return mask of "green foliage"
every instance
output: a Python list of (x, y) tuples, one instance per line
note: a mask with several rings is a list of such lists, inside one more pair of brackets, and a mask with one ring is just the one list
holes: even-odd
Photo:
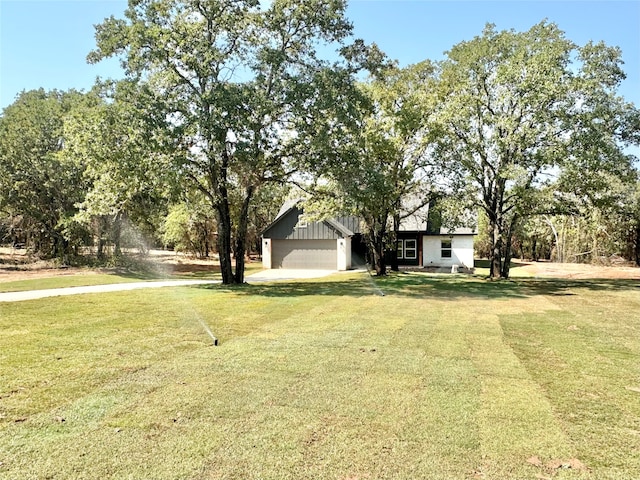
[(623, 141), (630, 139), (629, 120), (638, 112), (615, 94), (622, 77), (620, 50), (602, 44), (579, 47), (568, 40), (555, 24), (543, 22), (524, 32), (506, 31), (498, 32), (489, 24), (481, 36), (454, 46), (440, 66), (438, 90), (432, 101), (437, 113), (432, 127), (437, 133), (436, 157), (442, 160), (445, 171), (449, 172), (450, 191), (459, 193), (460, 200), (477, 205), (487, 216), (491, 238), (491, 275), (507, 277), (512, 238), (524, 216), (549, 211), (548, 197), (540, 196), (539, 189), (548, 183), (549, 174), (560, 169), (562, 173), (561, 184), (603, 196), (609, 183), (601, 181), (608, 175), (619, 179), (629, 174), (631, 158), (622, 153)]
[(310, 209), (331, 214), (347, 212), (359, 216), (363, 221), (373, 265), (378, 276), (386, 273), (385, 250), (395, 244), (394, 235), (399, 221), (427, 204), (431, 198), (435, 175), (428, 154), (430, 143), (425, 125), (430, 112), (422, 99), (433, 85), (433, 65), (426, 61), (403, 69), (388, 67), (377, 72), (376, 77), (351, 92), (350, 104), (356, 107), (350, 112), (341, 111), (342, 105), (337, 105), (336, 117), (346, 119), (338, 126), (330, 124), (328, 132), (324, 124), (318, 126), (319, 132), (314, 138), (332, 137), (332, 142), (317, 143), (317, 158), (311, 168), (317, 176), (313, 190), (316, 198), (308, 202)]
[[(296, 134), (301, 123), (324, 120), (322, 105), (332, 101), (321, 84), (324, 78), (341, 78), (341, 68), (317, 58), (318, 45), (340, 46), (351, 31), (351, 26), (344, 17), (345, 3), (340, 0), (276, 0), (263, 9), (257, 0), (182, 1), (178, 0), (143, 0), (130, 3), (123, 19), (110, 18), (96, 27), (97, 49), (89, 55), (90, 62), (113, 56), (120, 56), (130, 79), (138, 81), (149, 94), (146, 110), (156, 121), (155, 129), (164, 140), (160, 151), (171, 154), (174, 169), (186, 187), (198, 190), (206, 196), (216, 216), (221, 267), (224, 283), (242, 283), (244, 278), (244, 256), (249, 226), (248, 217), (256, 193), (265, 183), (282, 181), (298, 169), (298, 163), (305, 153)], [(234, 273), (231, 262), (231, 252), (235, 252), (236, 269)]]
[(211, 217), (211, 210), (201, 198), (194, 202), (184, 202), (171, 206), (163, 224), (161, 228), (162, 240), (164, 244), (172, 247), (177, 251), (189, 253), (201, 257), (209, 257), (215, 244), (215, 236), (216, 226), (215, 219)]
[(64, 123), (70, 114), (76, 109), (93, 102), (91, 98), (74, 91), (64, 92), (52, 91), (48, 93), (41, 89), (21, 93), (13, 104), (4, 109), (0, 118), (0, 208), (11, 220), (19, 235), (36, 254), (46, 257), (58, 257), (67, 261), (73, 247), (79, 245), (87, 234), (73, 218), (77, 211), (76, 204), (82, 200), (87, 189), (83, 176), (85, 166), (82, 162), (71, 160), (62, 154), (67, 142), (63, 132)]

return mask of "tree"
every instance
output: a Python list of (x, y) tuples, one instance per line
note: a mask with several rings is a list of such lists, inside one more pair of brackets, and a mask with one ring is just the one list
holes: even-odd
[(261, 234), (273, 221), (287, 197), (291, 189), (290, 184), (276, 183), (269, 183), (258, 190), (255, 195), (255, 200), (249, 210), (248, 215), (247, 248), (247, 253), (260, 253), (262, 248), (261, 243)]
[(329, 125), (330, 131), (318, 131), (310, 137), (321, 140), (316, 151), (315, 163), (309, 167), (315, 170), (317, 178), (312, 189), (314, 196), (306, 208), (318, 214), (332, 215), (343, 213), (355, 214), (362, 219), (372, 265), (377, 275), (385, 275), (387, 268), (385, 251), (395, 251), (395, 237), (401, 220), (426, 205), (432, 197), (434, 176), (428, 154), (430, 142), (426, 126), (429, 113), (423, 100), (424, 90), (433, 84), (433, 65), (427, 61), (401, 69), (387, 64), (379, 57), (378, 64), (382, 65), (368, 83), (360, 83), (351, 94), (350, 104), (356, 108), (349, 112), (334, 113), (336, 120)]
[(166, 214), (168, 203), (178, 195), (180, 188), (170, 166), (168, 155), (159, 152), (162, 140), (158, 138), (153, 116), (146, 113), (146, 92), (130, 82), (123, 81), (118, 83), (110, 82), (96, 85), (92, 93), (96, 99), (94, 103), (76, 108), (69, 116), (64, 126), (66, 145), (64, 155), (72, 161), (85, 164), (84, 176), (88, 189), (76, 217), (79, 222), (94, 226), (94, 234), (97, 238), (98, 256), (102, 255), (104, 246), (109, 243), (114, 244), (116, 256), (121, 254), (121, 237), (125, 221), (134, 225), (140, 235), (152, 237), (159, 227), (161, 218)]
[(84, 164), (70, 160), (62, 154), (65, 144), (63, 129), (65, 120), (73, 110), (83, 104), (93, 102), (91, 98), (75, 91), (64, 92), (54, 91), (47, 92), (41, 89), (21, 93), (13, 104), (7, 107), (0, 117), (0, 209), (14, 219), (19, 218), (29, 247), (36, 253), (45, 257), (55, 257), (68, 261), (73, 248), (82, 243), (85, 233), (73, 218), (77, 211), (76, 203), (83, 200), (87, 188), (83, 178)]
[(498, 32), (489, 24), (481, 36), (454, 46), (439, 67), (439, 89), (433, 100), (438, 115), (431, 128), (438, 131), (436, 157), (442, 160), (443, 169), (450, 174), (450, 189), (466, 201), (482, 209), (488, 218), (491, 244), (490, 260), (492, 277), (508, 277), (513, 232), (524, 216), (545, 211), (537, 192), (558, 169), (584, 169), (617, 172), (621, 162), (628, 165), (631, 159), (622, 153), (625, 136), (625, 118), (635, 109), (616, 95), (616, 90), (623, 77), (619, 49), (591, 43), (580, 48), (568, 40), (555, 24), (543, 22), (522, 33), (507, 31)]
[[(296, 169), (296, 161), (306, 153), (300, 148), (297, 124), (303, 117), (323, 121), (322, 112), (315, 107), (326, 94), (322, 88), (322, 78), (340, 78), (340, 67), (318, 59), (317, 44), (340, 45), (351, 32), (351, 26), (344, 17), (345, 4), (344, 0), (275, 0), (263, 10), (258, 0), (130, 0), (124, 19), (109, 18), (96, 27), (97, 49), (89, 55), (89, 61), (97, 61), (105, 57), (121, 56), (128, 77), (143, 82), (153, 94), (154, 117), (165, 121), (156, 125), (166, 133), (165, 152), (172, 152), (175, 170), (187, 182), (206, 196), (216, 214), (218, 227), (218, 244), (223, 284), (244, 282), (244, 262), (249, 211), (257, 190), (266, 183), (282, 181)], [(230, 259), (235, 250), (235, 273)]]
[[(587, 191), (579, 188), (570, 193), (559, 190), (562, 207), (557, 209), (560, 214), (553, 216), (547, 214), (543, 217), (555, 240), (555, 259), (560, 262), (565, 261), (607, 263), (611, 260), (623, 258), (636, 261), (638, 217), (638, 192), (637, 173), (631, 169), (626, 175), (613, 176), (605, 172), (600, 172), (597, 182), (602, 184), (601, 190)], [(579, 184), (571, 183), (574, 187), (586, 184), (593, 184), (593, 180), (589, 180), (593, 173), (585, 171)], [(562, 182), (558, 182), (558, 188), (563, 187)], [(560, 180), (568, 181), (562, 175)]]
[(196, 191), (193, 196), (185, 201), (171, 206), (161, 228), (163, 244), (172, 246), (175, 250), (189, 253), (202, 258), (208, 258), (213, 249), (215, 243), (216, 221), (211, 215), (211, 209), (200, 193)]

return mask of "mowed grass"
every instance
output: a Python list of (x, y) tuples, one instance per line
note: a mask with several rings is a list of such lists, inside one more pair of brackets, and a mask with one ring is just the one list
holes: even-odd
[[(131, 270), (117, 269), (110, 273), (100, 273), (90, 270), (84, 273), (80, 270), (67, 275), (56, 273), (41, 278), (7, 281), (0, 282), (0, 293), (7, 292), (15, 292), (31, 290), (41, 290), (83, 286), (104, 285), (135, 282), (174, 279), (217, 280), (222, 279), (218, 265), (206, 265), (199, 270), (191, 271), (189, 266), (183, 271), (177, 270), (173, 272), (169, 267), (164, 268), (150, 261), (148, 269)], [(262, 271), (261, 263), (253, 262), (246, 265), (245, 271), (246, 275)]]
[[(218, 286), (133, 291), (0, 304), (0, 478), (14, 479), (362, 479), (640, 479), (640, 288), (633, 282), (523, 279), (493, 283), (475, 277), (402, 274), (375, 281), (360, 273), (304, 282), (263, 284), (230, 289)], [(222, 343), (215, 348), (199, 322), (205, 321)]]

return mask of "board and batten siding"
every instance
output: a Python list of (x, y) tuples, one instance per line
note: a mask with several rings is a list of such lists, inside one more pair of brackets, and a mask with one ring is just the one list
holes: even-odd
[(322, 221), (316, 222), (309, 222), (305, 223), (298, 220), (303, 211), (294, 208), (264, 233), (263, 236), (273, 239), (302, 240), (336, 240), (343, 237), (341, 234)]
[[(453, 237), (445, 236), (423, 236), (423, 265), (426, 267), (432, 266), (443, 267), (449, 267), (453, 265), (463, 266), (469, 268), (474, 268), (474, 240), (472, 235), (454, 235)], [(442, 240), (451, 240), (451, 258), (442, 257), (441, 253), (441, 244)]]

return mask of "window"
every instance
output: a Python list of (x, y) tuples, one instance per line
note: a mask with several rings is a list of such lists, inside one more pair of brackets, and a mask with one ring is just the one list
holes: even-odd
[(452, 256), (452, 241), (453, 240), (450, 239), (446, 240), (442, 240), (441, 243), (441, 258), (451, 258)]
[(404, 240), (404, 258), (407, 259), (416, 259), (417, 257), (417, 241), (414, 239), (408, 239)]
[(399, 239), (396, 244), (397, 252), (397, 258), (402, 259), (415, 260), (417, 257), (417, 239)]

